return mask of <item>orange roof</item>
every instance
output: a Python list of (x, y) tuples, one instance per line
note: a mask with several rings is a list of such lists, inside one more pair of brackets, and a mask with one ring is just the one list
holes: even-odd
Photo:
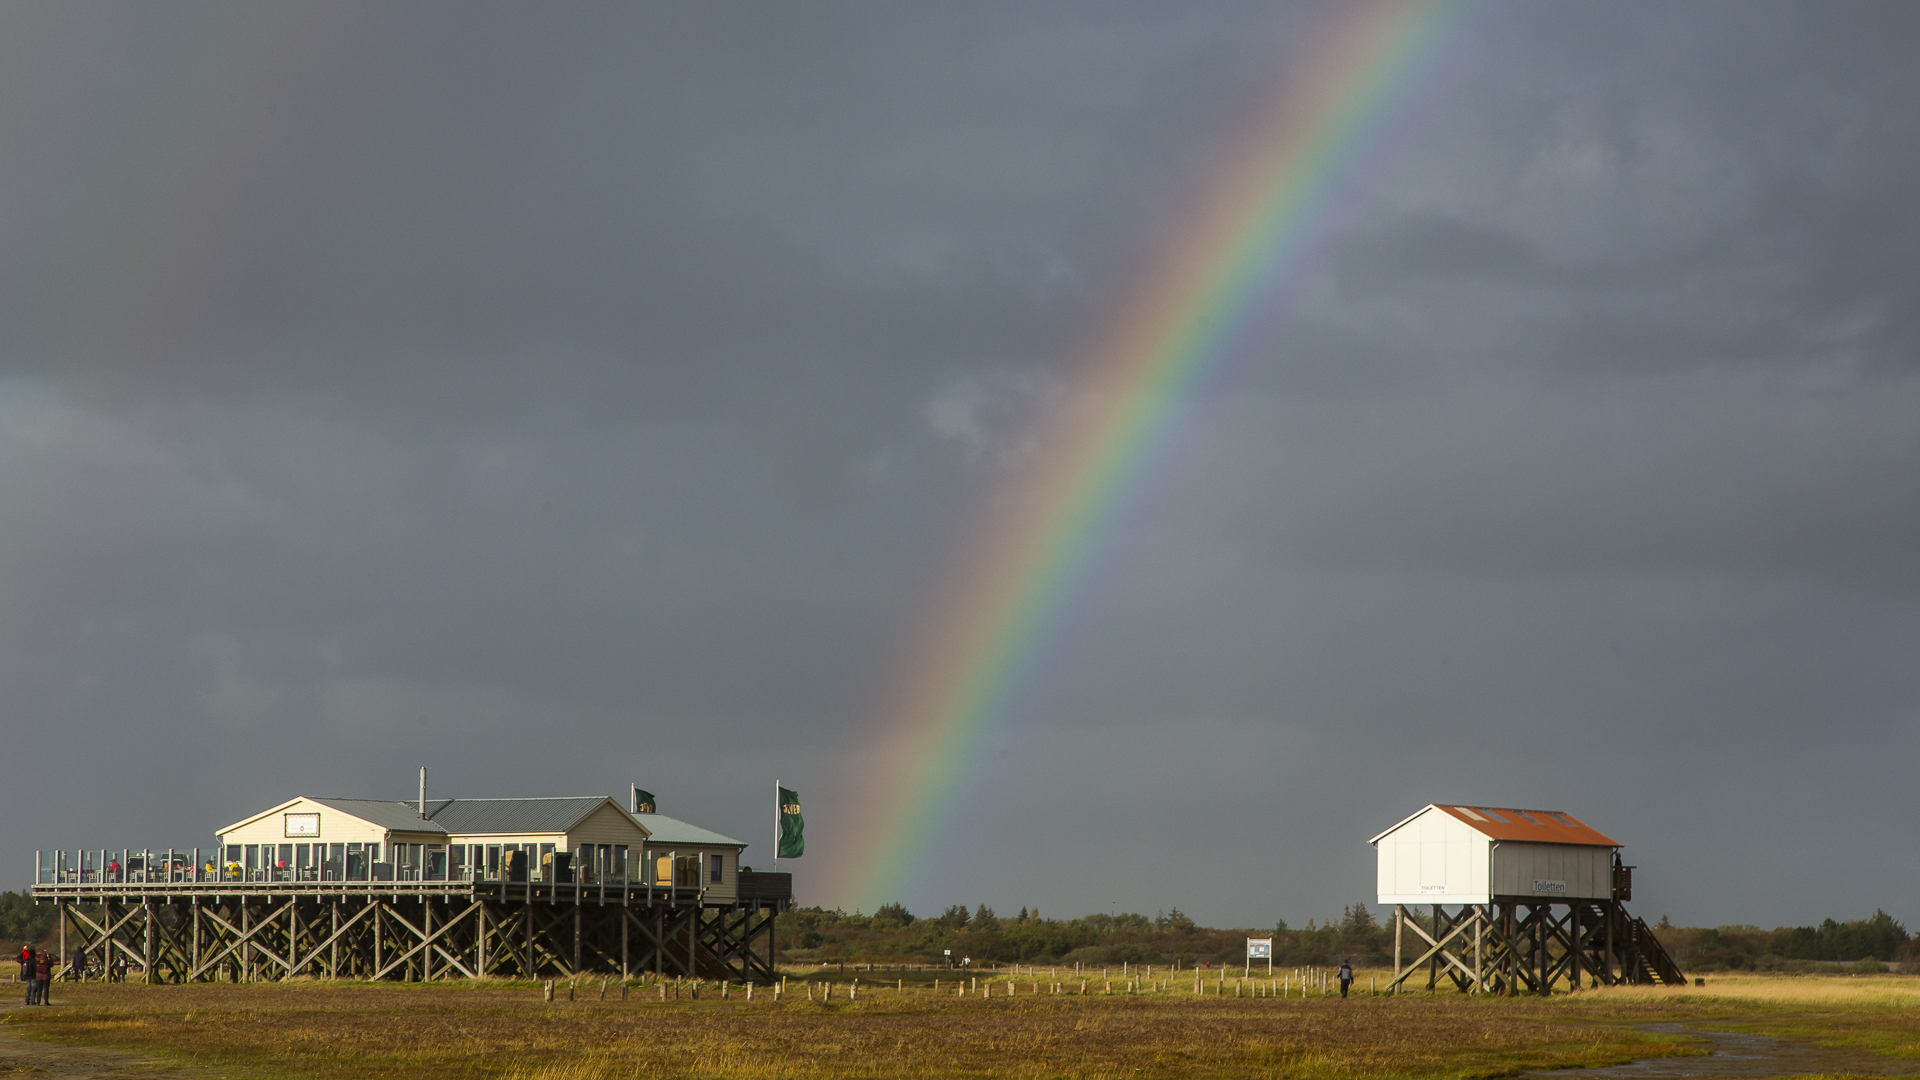
[(1617, 847), (1623, 846), (1563, 811), (1525, 810), (1508, 808), (1434, 804), (1436, 808), (1457, 818), (1484, 835), (1496, 840), (1526, 841), (1594, 846)]

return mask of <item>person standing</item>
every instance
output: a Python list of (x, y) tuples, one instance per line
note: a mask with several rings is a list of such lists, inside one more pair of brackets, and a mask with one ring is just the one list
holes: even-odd
[(37, 954), (35, 960), (35, 973), (37, 985), (37, 1005), (50, 1005), (50, 985), (54, 964), (53, 956), (42, 948)]
[(31, 1005), (36, 1003), (38, 985), (33, 955), (30, 947), (23, 945), (19, 961), (20, 969), (19, 980), (26, 986), (24, 1004)]
[(1344, 958), (1337, 972), (1342, 1000), (1348, 997), (1349, 988), (1354, 979), (1354, 974), (1348, 959)]
[(72, 967), (69, 972), (69, 980), (77, 982), (83, 981), (87, 968), (87, 962), (84, 946), (76, 946)]

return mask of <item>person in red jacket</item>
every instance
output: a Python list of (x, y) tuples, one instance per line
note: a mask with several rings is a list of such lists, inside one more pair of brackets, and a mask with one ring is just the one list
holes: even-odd
[(20, 968), (19, 979), (26, 987), (24, 1004), (29, 1005), (35, 1004), (36, 994), (38, 986), (33, 954), (31, 948), (23, 945), (20, 956)]

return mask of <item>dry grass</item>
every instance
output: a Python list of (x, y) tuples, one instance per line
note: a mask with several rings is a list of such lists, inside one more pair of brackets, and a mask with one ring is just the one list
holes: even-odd
[(1744, 1031), (1805, 1040), (1822, 1046), (1859, 1050), (1897, 1059), (1920, 1059), (1920, 979), (1899, 975), (1851, 976), (1744, 975), (1707, 977), (1707, 986), (1678, 992), (1683, 998), (1737, 1005), (1748, 1015), (1734, 1019), (1707, 1020), (1699, 1025), (1704, 1028)]
[(1635, 1030), (1634, 1023), (1671, 1019), (1787, 1034), (1814, 1020), (1855, 1040), (1835, 1043), (1900, 1055), (1917, 1036), (1910, 1019), (1920, 985), (1897, 979), (1714, 979), (1706, 990), (1619, 989), (1538, 1000), (1414, 996), (1399, 998), (1195, 998), (1189, 992), (1134, 996), (1021, 995), (983, 999), (920, 990), (864, 989), (859, 1001), (809, 1002), (795, 989), (778, 1005), (767, 998), (661, 1002), (650, 992), (625, 1000), (544, 1003), (531, 985), (451, 984), (420, 986), (298, 982), (278, 985), (92, 986), (67, 991), (50, 1010), (15, 1009), (6, 1019), (29, 1038), (130, 1049), (220, 1068), (231, 1077), (496, 1077), (505, 1080), (597, 1080), (698, 1077), (780, 1080), (921, 1076), (1146, 1078), (1164, 1076), (1348, 1078), (1481, 1077), (1688, 1052), (1685, 1046)]

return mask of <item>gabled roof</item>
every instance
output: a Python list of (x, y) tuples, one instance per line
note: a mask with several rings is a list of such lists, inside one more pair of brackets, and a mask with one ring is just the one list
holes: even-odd
[(612, 804), (617, 811), (620, 807), (609, 796), (587, 797), (496, 799), (462, 799), (428, 803), (429, 819), (452, 834), (558, 833), (566, 831), (604, 804)]
[(1431, 808), (1446, 813), (1493, 840), (1536, 842), (1618, 848), (1622, 845), (1563, 811), (1525, 810), (1515, 808), (1431, 804), (1373, 838), (1371, 843), (1376, 843)]
[(363, 820), (377, 827), (391, 831), (442, 833), (448, 831), (431, 820), (423, 820), (418, 816), (416, 803), (388, 800), (351, 799), (307, 797), (310, 801)]
[(378, 800), (297, 797), (234, 823), (218, 831), (215, 835), (224, 835), (280, 812), (289, 810), (303, 802), (321, 805), (387, 830), (432, 833), (445, 832), (439, 826), (418, 817), (415, 803)]
[[(513, 799), (445, 799), (427, 802), (428, 818), (420, 819), (415, 801), (305, 797), (308, 802), (323, 806), (389, 831), (451, 835), (563, 833), (604, 804), (620, 808), (609, 796), (585, 797)], [(228, 827), (227, 832), (299, 803), (297, 798)]]
[(745, 843), (667, 816), (658, 814), (628, 814), (650, 833), (649, 845), (677, 844), (746, 847)]

